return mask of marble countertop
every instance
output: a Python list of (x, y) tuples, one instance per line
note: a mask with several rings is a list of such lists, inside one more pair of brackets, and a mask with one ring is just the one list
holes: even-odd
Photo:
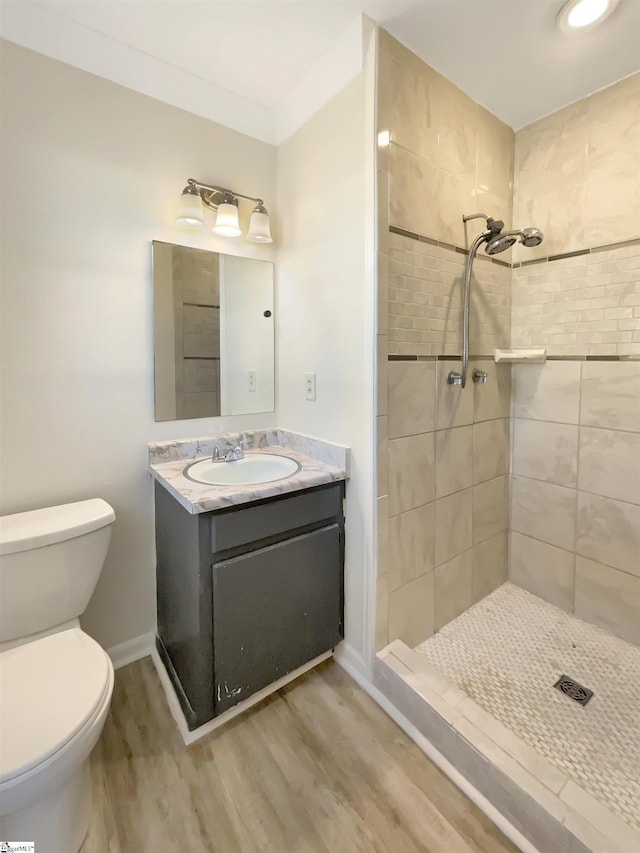
[(185, 469), (195, 461), (206, 459), (207, 455), (195, 454), (190, 457), (150, 463), (151, 475), (168, 490), (189, 513), (194, 514), (238, 505), (306, 489), (327, 483), (348, 479), (347, 465), (334, 465), (308, 456), (285, 446), (268, 445), (245, 451), (247, 456), (257, 452), (289, 457), (301, 465), (299, 471), (289, 477), (270, 482), (247, 485), (214, 485), (195, 482), (184, 475)]

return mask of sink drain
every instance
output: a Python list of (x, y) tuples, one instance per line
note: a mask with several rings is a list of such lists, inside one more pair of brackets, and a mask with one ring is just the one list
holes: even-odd
[(586, 706), (594, 694), (594, 692), (582, 686), (578, 682), (566, 675), (562, 675), (554, 685), (554, 687), (582, 706)]

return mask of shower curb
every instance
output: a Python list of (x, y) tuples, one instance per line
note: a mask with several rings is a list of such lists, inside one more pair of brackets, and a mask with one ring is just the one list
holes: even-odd
[(490, 715), (465, 693), (400, 640), (395, 640), (377, 654), (374, 664), (373, 683), (437, 750), (526, 838), (540, 850), (566, 850), (572, 853), (623, 853), (640, 848), (640, 835), (558, 769)]

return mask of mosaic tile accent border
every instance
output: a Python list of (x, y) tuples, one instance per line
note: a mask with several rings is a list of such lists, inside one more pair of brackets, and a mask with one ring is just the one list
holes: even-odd
[[(513, 269), (546, 263), (591, 254), (625, 248), (631, 246), (640, 245), (640, 237), (634, 239), (558, 254), (527, 261), (511, 263), (495, 258), (478, 255), (476, 259)], [(458, 254), (468, 255), (468, 248), (457, 246), (414, 232), (391, 225), (389, 225), (389, 232), (397, 234), (421, 242), (440, 247)]]
[[(608, 362), (617, 362), (640, 361), (640, 354), (632, 354), (628, 355), (547, 355), (546, 361), (585, 361)], [(453, 361), (462, 359), (460, 354), (443, 354), (431, 356), (427, 356), (414, 354), (388, 354), (388, 361)], [(493, 353), (489, 355), (476, 355), (470, 356), (470, 362), (481, 360), (494, 359)], [(534, 364), (539, 362), (531, 362)]]

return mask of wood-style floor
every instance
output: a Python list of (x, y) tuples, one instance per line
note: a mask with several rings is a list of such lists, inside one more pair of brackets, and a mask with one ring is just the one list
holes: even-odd
[(111, 714), (92, 758), (94, 818), (81, 853), (252, 853), (257, 850), (272, 853), (412, 853), (417, 850), (432, 853), (501, 853), (518, 849), (461, 793), (359, 687), (332, 661), (325, 663), (200, 742), (186, 749), (171, 717), (150, 658), (117, 671)]

